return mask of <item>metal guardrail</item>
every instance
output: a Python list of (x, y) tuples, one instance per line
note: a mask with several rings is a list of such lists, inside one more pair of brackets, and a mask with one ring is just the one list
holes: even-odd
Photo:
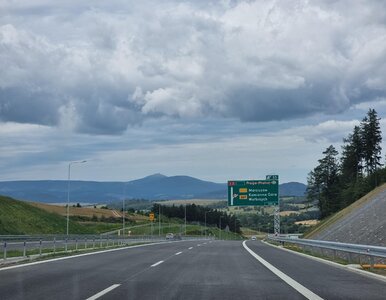
[(336, 255), (336, 251), (339, 251), (347, 253), (352, 254), (362, 255), (370, 257), (371, 265), (374, 265), (374, 257), (382, 258), (386, 258), (386, 247), (377, 246), (345, 243), (336, 242), (330, 241), (314, 240), (295, 238), (291, 238), (280, 236), (268, 235), (268, 239), (274, 241), (284, 243), (288, 243), (305, 246), (315, 247), (334, 251), (334, 256)]
[[(24, 258), (33, 255), (42, 256), (43, 253), (48, 254), (64, 253), (85, 250), (103, 249), (113, 247), (120, 247), (137, 243), (148, 243), (166, 241), (165, 235), (160, 236), (156, 235), (152, 236), (148, 235), (130, 236), (116, 236), (88, 235), (18, 235), (0, 235), (0, 263), (6, 261), (10, 256)], [(188, 237), (182, 237), (181, 240), (193, 240), (204, 239), (201, 237), (190, 236)]]

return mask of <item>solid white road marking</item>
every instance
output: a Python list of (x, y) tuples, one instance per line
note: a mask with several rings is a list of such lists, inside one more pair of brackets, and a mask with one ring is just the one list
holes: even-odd
[(174, 255), (178, 255), (182, 253), (183, 252), (179, 252)]
[(163, 263), (165, 261), (162, 260), (150, 266), (153, 267), (157, 266)]
[(115, 284), (98, 293), (93, 296), (86, 299), (87, 300), (93, 300), (97, 299), (111, 291), (116, 288), (120, 286), (120, 284)]
[(322, 298), (311, 291), (278, 269), (262, 258), (254, 252), (247, 246), (246, 245), (246, 241), (243, 242), (243, 247), (255, 258), (262, 264), (281, 279), (308, 299), (315, 300), (323, 300), (323, 298)]
[(187, 248), (190, 250), (194, 248), (192, 247)]

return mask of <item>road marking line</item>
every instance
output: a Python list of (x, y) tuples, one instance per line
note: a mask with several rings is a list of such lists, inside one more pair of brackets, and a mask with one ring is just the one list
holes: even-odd
[(187, 248), (190, 250), (194, 248), (192, 247)]
[(197, 244), (198, 247), (202, 246), (200, 245), (202, 244)]
[(289, 285), (308, 299), (313, 300), (323, 300), (323, 298), (322, 298), (311, 291), (290, 277), (272, 265), (254, 252), (247, 246), (246, 245), (246, 241), (243, 242), (243, 247), (256, 259), (267, 268), (277, 276)]
[(97, 299), (111, 291), (116, 288), (120, 286), (120, 284), (115, 284), (98, 293), (93, 296), (86, 299), (87, 300), (93, 300)]
[(162, 260), (150, 266), (153, 267), (157, 266), (163, 263), (165, 261)]
[(174, 255), (178, 255), (182, 253), (183, 252), (179, 252)]

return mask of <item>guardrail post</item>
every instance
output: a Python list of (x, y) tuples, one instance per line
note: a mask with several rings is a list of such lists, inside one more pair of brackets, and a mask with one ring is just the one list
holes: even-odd
[(370, 258), (370, 270), (373, 271), (374, 270), (374, 266), (375, 262), (374, 263), (374, 258), (372, 255)]
[(102, 248), (102, 236), (100, 236), (100, 248)]
[(87, 249), (87, 238), (85, 238), (85, 249)]
[(66, 237), (65, 242), (65, 252), (67, 252), (68, 248), (68, 240)]
[(7, 258), (7, 242), (4, 242), (4, 260), (8, 259)]
[(23, 257), (26, 257), (26, 241), (24, 241), (23, 246)]
[(54, 255), (56, 252), (56, 237), (54, 237), (54, 242), (53, 249)]
[(93, 239), (93, 250), (95, 247), (95, 236)]
[(42, 239), (40, 239), (39, 244), (39, 256), (43, 255), (42, 254)]
[(350, 265), (352, 262), (352, 254), (350, 251), (348, 254), (348, 261)]
[(79, 250), (78, 249), (78, 240), (76, 237), (75, 242), (75, 251)]

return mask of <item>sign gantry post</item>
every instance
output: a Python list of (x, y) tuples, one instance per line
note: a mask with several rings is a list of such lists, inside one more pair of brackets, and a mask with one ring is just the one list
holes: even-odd
[[(278, 202), (274, 209), (274, 233), (275, 235), (279, 235), (280, 233), (280, 200), (278, 196)], [(278, 175), (267, 175), (266, 178), (268, 180), (277, 180), (278, 182), (279, 178)]]

